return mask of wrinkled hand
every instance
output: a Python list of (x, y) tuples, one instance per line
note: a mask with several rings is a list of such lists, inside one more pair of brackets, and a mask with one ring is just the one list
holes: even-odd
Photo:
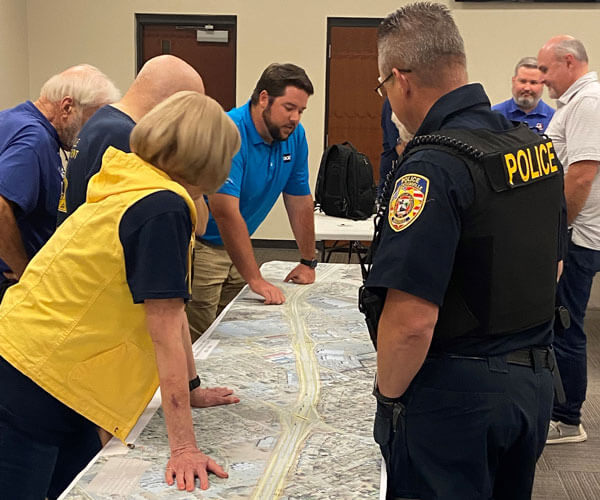
[(195, 477), (198, 477), (200, 481), (200, 489), (205, 490), (209, 487), (208, 476), (208, 472), (212, 472), (219, 477), (223, 478), (227, 478), (228, 474), (212, 459), (194, 447), (178, 451), (172, 453), (167, 465), (165, 472), (165, 480), (168, 485), (172, 485), (176, 481), (178, 490), (194, 491), (195, 485)]
[(303, 264), (298, 264), (286, 277), (284, 281), (286, 282), (291, 281), (298, 284), (312, 284), (315, 280), (315, 270)]
[(203, 408), (221, 405), (232, 404), (240, 402), (239, 398), (233, 395), (233, 390), (226, 387), (203, 388), (199, 387), (190, 392), (190, 403), (192, 407)]
[(248, 283), (252, 291), (264, 297), (265, 299), (264, 304), (273, 304), (277, 305), (285, 302), (285, 297), (282, 290), (261, 278), (255, 281)]

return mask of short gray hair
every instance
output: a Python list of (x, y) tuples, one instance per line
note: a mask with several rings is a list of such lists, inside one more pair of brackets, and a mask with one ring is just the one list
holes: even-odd
[(41, 89), (40, 96), (45, 98), (51, 102), (60, 102), (64, 97), (69, 96), (74, 100), (75, 104), (83, 108), (92, 107), (96, 107), (115, 102), (120, 99), (120, 92), (109, 78), (96, 67), (86, 64), (81, 64), (67, 69), (61, 73), (54, 75), (45, 82)]
[(529, 56), (530, 57), (525, 57), (521, 58), (515, 67), (514, 74), (514, 76), (516, 76), (518, 72), (519, 68), (524, 67), (534, 69), (538, 69), (537, 59), (538, 58)]
[(435, 76), (440, 67), (440, 62), (446, 66), (455, 65), (466, 67), (466, 58), (463, 40), (449, 10), (445, 5), (429, 2), (420, 2), (407, 5), (390, 14), (383, 20), (378, 29), (378, 39), (379, 61), (382, 70), (389, 74), (393, 68), (404, 69), (409, 69), (417, 75), (424, 83), (436, 81)]
[(566, 39), (561, 41), (556, 44), (554, 48), (554, 52), (555, 56), (560, 57), (569, 54), (573, 55), (575, 59), (581, 62), (588, 62), (588, 58), (586, 50), (583, 44), (580, 40), (572, 38), (574, 39)]

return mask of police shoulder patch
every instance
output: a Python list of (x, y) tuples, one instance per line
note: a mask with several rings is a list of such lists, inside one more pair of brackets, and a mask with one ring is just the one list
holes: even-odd
[(416, 220), (423, 210), (428, 193), (429, 183), (429, 179), (423, 176), (416, 174), (405, 174), (397, 180), (389, 203), (388, 218), (388, 222), (390, 226), (394, 231), (398, 232), (403, 230), (409, 226)]

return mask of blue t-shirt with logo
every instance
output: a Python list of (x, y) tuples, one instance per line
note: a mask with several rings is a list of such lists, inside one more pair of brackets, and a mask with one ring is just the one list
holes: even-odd
[[(56, 216), (62, 181), (62, 168), (59, 152), (59, 137), (53, 126), (30, 100), (15, 107), (0, 112), (0, 195), (14, 203), (14, 213), (27, 256), (32, 258), (51, 236), (56, 228)], [(0, 274), (11, 269), (0, 259)]]
[[(266, 143), (259, 134), (252, 120), (249, 101), (246, 104), (227, 113), (238, 127), (241, 137), (241, 148), (233, 159), (229, 176), (218, 192), (239, 198), (239, 210), (246, 223), (250, 235), (252, 235), (268, 214), (282, 192), (297, 196), (310, 194), (308, 170), (308, 147), (304, 129), (300, 123), (286, 141), (275, 141), (271, 144)], [(213, 214), (209, 214), (206, 232), (201, 239), (213, 245), (223, 245)]]
[(554, 109), (541, 100), (540, 100), (535, 108), (530, 112), (526, 113), (520, 109), (512, 98), (500, 103), (492, 106), (492, 110), (500, 112), (511, 121), (526, 122), (530, 129), (540, 134), (544, 133), (555, 111)]

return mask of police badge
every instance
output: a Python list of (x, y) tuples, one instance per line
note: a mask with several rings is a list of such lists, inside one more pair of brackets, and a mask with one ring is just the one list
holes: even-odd
[(388, 219), (389, 224), (392, 229), (397, 232), (403, 230), (415, 221), (422, 211), (427, 197), (429, 184), (429, 179), (417, 174), (406, 174), (397, 180), (395, 187), (389, 202)]

